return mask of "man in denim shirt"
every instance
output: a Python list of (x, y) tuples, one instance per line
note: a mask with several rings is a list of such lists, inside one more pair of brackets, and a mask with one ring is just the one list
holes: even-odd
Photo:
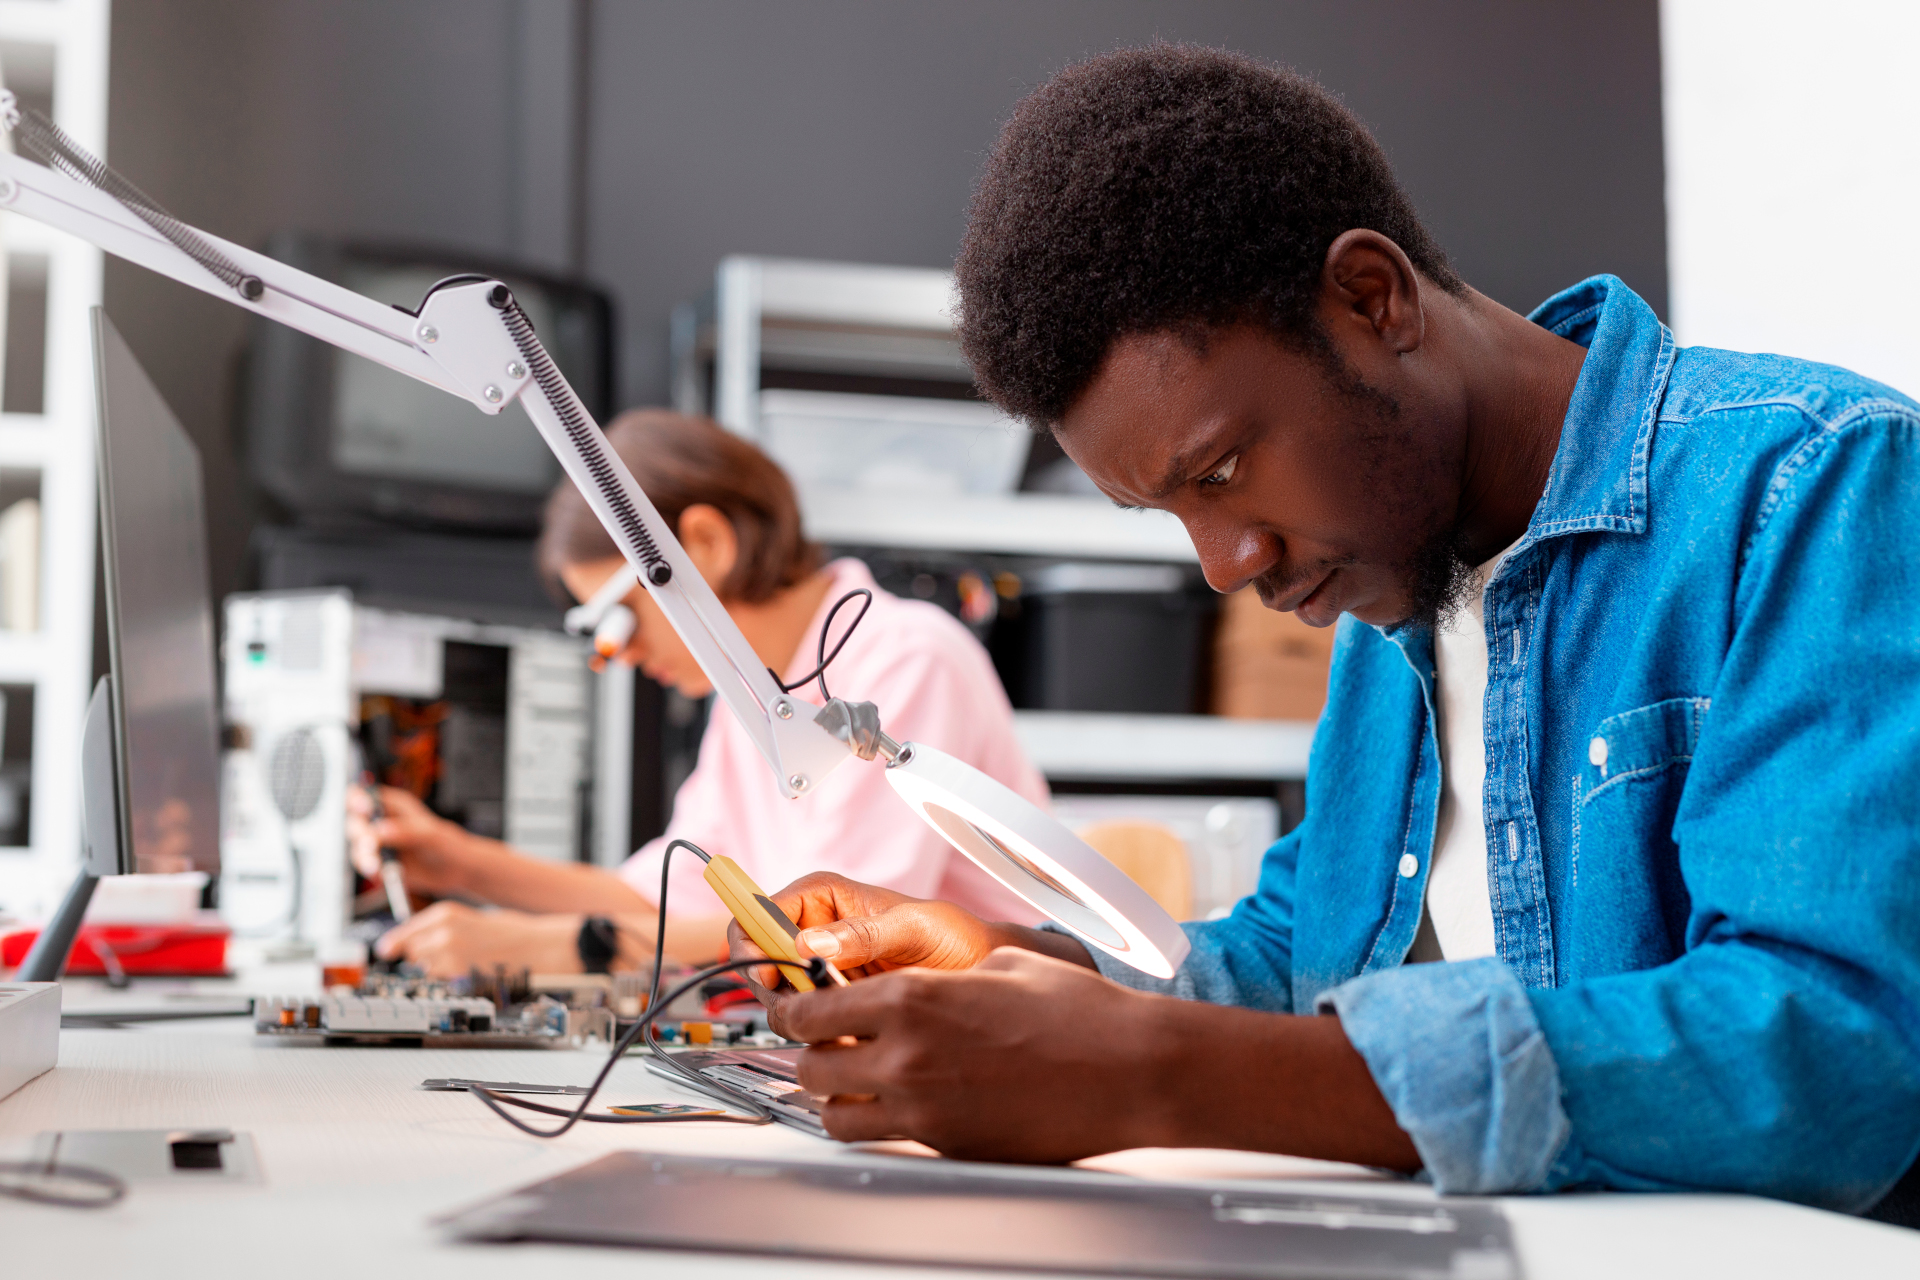
[[(1161, 46), (1074, 67), (1022, 104), (988, 164), (960, 264), (962, 336), (984, 390), (1044, 427), (1115, 501), (1176, 512), (1216, 589), (1257, 585), (1266, 604), (1339, 629), (1327, 707), (1313, 745), (1305, 822), (1266, 853), (1258, 892), (1222, 921), (1188, 925), (1193, 952), (1171, 983), (1152, 982), (1077, 943), (818, 876), (781, 895), (814, 948), (873, 980), (778, 1002), (777, 1026), (815, 1044), (802, 1069), (838, 1136), (910, 1135), (963, 1155), (1056, 1160), (1125, 1145), (1231, 1145), (1424, 1169), (1443, 1192), (1492, 1193), (1578, 1187), (1742, 1190), (1857, 1212), (1881, 1202), (1920, 1150), (1920, 407), (1839, 368), (1679, 347), (1644, 302), (1612, 276), (1583, 281), (1522, 318), (1468, 289), (1425, 234), (1364, 129), (1311, 83), (1227, 54)], [(1434, 635), (1477, 607), (1472, 678), (1440, 672), (1481, 725), (1445, 724)], [(1437, 825), (1461, 836), (1468, 875), (1436, 888)]]

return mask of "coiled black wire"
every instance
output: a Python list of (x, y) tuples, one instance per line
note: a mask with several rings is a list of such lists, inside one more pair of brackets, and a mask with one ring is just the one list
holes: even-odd
[(488, 301), (501, 311), (507, 329), (535, 381), (560, 420), (569, 439), (586, 464), (591, 481), (623, 529), (638, 547), (648, 580), (658, 587), (671, 580), (672, 570), (619, 483), (601, 432), (595, 427), (537, 337), (531, 322), (504, 284), (491, 291)]
[[(873, 592), (864, 588), (857, 588), (841, 596), (828, 611), (820, 632), (818, 664), (814, 670), (792, 684), (783, 683), (769, 667), (769, 674), (783, 692), (791, 693), (818, 679), (823, 699), (831, 699), (825, 679), (825, 669), (837, 658), (854, 631), (861, 623), (872, 604)], [(833, 620), (843, 605), (857, 596), (864, 598), (860, 609), (831, 652), (827, 653), (827, 642)]]
[[(665, 1051), (654, 1033), (654, 1020), (678, 997), (713, 976), (772, 964), (804, 970), (820, 985), (828, 981), (825, 963), (817, 960), (804, 967), (767, 959), (732, 961), (697, 971), (661, 998), (665, 914), (672, 853), (685, 847), (707, 862), (712, 857), (690, 841), (677, 838), (667, 846), (663, 860), (653, 977), (648, 1005), (634, 1025), (619, 1039), (585, 1095), (571, 1111), (505, 1095), (472, 1084), (468, 1090), (510, 1125), (534, 1137), (559, 1138), (580, 1122), (625, 1124), (642, 1123), (682, 1123), (700, 1121), (760, 1125), (772, 1122), (772, 1114), (751, 1096), (694, 1072)], [(705, 1093), (720, 1093), (753, 1115), (619, 1116), (585, 1114), (615, 1064), (643, 1033), (654, 1056)], [(565, 1118), (557, 1128), (539, 1129), (506, 1112), (502, 1104)]]

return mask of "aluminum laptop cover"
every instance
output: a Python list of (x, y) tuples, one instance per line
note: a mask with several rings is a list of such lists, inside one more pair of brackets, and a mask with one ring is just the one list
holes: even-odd
[(1422, 1197), (1349, 1196), (1255, 1184), (1149, 1182), (1111, 1174), (914, 1158), (809, 1163), (683, 1156), (624, 1151), (449, 1215), (439, 1222), (457, 1238), (473, 1241), (543, 1241), (985, 1268), (1176, 1277), (1516, 1280), (1520, 1274), (1503, 1214), (1486, 1203)]

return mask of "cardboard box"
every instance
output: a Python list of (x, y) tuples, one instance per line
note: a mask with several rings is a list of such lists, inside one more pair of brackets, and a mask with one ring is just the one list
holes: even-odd
[(1335, 628), (1312, 628), (1293, 614), (1267, 610), (1251, 587), (1225, 598), (1215, 639), (1213, 713), (1226, 717), (1256, 719), (1315, 720), (1324, 706)]

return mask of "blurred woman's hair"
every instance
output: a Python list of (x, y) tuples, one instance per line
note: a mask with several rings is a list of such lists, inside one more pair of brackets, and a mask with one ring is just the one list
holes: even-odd
[[(715, 589), (724, 602), (759, 603), (806, 578), (822, 563), (819, 548), (804, 538), (797, 499), (786, 473), (754, 444), (707, 419), (659, 409), (632, 409), (620, 415), (605, 429), (605, 437), (676, 534), (681, 515), (690, 505), (705, 504), (719, 509), (731, 523), (739, 545), (733, 571)], [(621, 554), (574, 485), (564, 480), (549, 497), (537, 553), (539, 567), (551, 586), (558, 587), (561, 567), (603, 561)]]

